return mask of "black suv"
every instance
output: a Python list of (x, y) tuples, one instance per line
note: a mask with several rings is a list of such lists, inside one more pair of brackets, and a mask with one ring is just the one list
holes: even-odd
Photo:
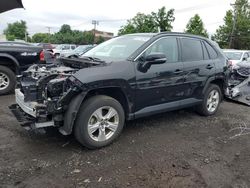
[(122, 130), (125, 121), (172, 110), (194, 106), (199, 113), (206, 116), (215, 114), (222, 99), (227, 80), (227, 62), (217, 45), (208, 39), (192, 35), (177, 33), (161, 33), (157, 34), (133, 34), (117, 37), (103, 43), (92, 49), (79, 58), (61, 58), (59, 64), (45, 65), (35, 65), (27, 70), (20, 79), (16, 91), (16, 103), (9, 107), (24, 128), (31, 129), (42, 128), (52, 126), (57, 127), (62, 134), (67, 135), (73, 133), (78, 141), (83, 145), (89, 148), (99, 148), (109, 144), (118, 137)]

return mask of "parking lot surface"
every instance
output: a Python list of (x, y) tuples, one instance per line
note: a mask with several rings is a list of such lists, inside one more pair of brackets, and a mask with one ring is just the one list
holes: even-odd
[(54, 129), (45, 134), (41, 132), (29, 132), (20, 127), (6, 106), (14, 103), (14, 95), (0, 96), (0, 187), (33, 187), (106, 187), (195, 187), (199, 188), (206, 187), (240, 187), (245, 188), (250, 187), (250, 134), (249, 130), (250, 124), (249, 107), (227, 101), (222, 104), (216, 116), (210, 117), (201, 117), (190, 109), (166, 113), (126, 123), (122, 134), (116, 142), (105, 148), (98, 150), (88, 150), (80, 145), (72, 136), (62, 136)]

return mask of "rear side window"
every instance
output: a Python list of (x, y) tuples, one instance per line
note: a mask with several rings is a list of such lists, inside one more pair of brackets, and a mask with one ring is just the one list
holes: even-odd
[(213, 47), (206, 42), (204, 42), (209, 54), (211, 60), (212, 59), (216, 59), (218, 56), (217, 52), (215, 51)]
[(182, 59), (184, 62), (187, 61), (199, 61), (203, 60), (203, 53), (202, 46), (200, 40), (190, 39), (186, 38), (182, 38), (181, 40), (182, 54)]

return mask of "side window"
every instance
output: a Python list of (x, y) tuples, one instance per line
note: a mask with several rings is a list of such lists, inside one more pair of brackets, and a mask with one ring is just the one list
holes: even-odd
[(71, 48), (73, 51), (76, 47), (75, 46), (71, 46)]
[(210, 56), (210, 59), (216, 59), (218, 56), (217, 52), (215, 51), (213, 47), (206, 42), (205, 43), (206, 47)]
[(62, 49), (65, 50), (69, 50), (70, 48), (70, 46), (66, 45), (65, 47), (64, 45)]
[(147, 49), (144, 55), (148, 55), (157, 53), (161, 53), (165, 54), (167, 59), (167, 63), (171, 63), (179, 61), (178, 60), (178, 50), (177, 39), (174, 37), (165, 37), (167, 38), (163, 38), (155, 42), (152, 46)]
[(181, 39), (182, 55), (182, 59), (184, 62), (187, 61), (198, 61), (203, 60), (203, 52), (201, 42), (200, 40), (184, 38)]
[(202, 41), (203, 54), (204, 60), (208, 60), (209, 59), (209, 55), (204, 43)]

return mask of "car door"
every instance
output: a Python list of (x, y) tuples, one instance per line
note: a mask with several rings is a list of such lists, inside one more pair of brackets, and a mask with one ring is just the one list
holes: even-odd
[[(183, 83), (183, 73), (182, 75), (183, 64), (180, 60), (179, 55), (179, 46), (176, 37), (164, 37), (157, 40), (150, 45), (142, 54), (138, 59), (136, 63), (136, 80), (137, 84), (136, 99), (136, 111), (144, 109), (147, 107), (151, 107), (168, 103), (173, 102), (177, 102), (172, 105), (176, 106), (178, 100), (182, 99), (182, 91), (181, 87)], [(144, 60), (146, 56), (159, 53), (165, 54), (167, 60), (165, 63), (152, 65), (146, 72), (140, 70), (139, 65), (145, 63)], [(149, 108), (147, 110), (151, 111)]]
[(213, 55), (213, 54), (209, 55), (208, 52), (207, 48), (212, 48), (208, 43), (198, 38), (188, 38), (183, 37), (185, 38), (180, 38), (182, 57), (182, 59), (184, 67), (184, 86), (185, 90), (184, 94), (184, 98), (190, 100), (186, 100), (187, 104), (188, 102), (192, 103), (196, 101), (195, 99), (201, 99), (202, 97), (202, 91), (206, 82), (209, 78), (210, 77), (215, 75), (215, 64), (217, 55), (215, 58), (209, 57)]

